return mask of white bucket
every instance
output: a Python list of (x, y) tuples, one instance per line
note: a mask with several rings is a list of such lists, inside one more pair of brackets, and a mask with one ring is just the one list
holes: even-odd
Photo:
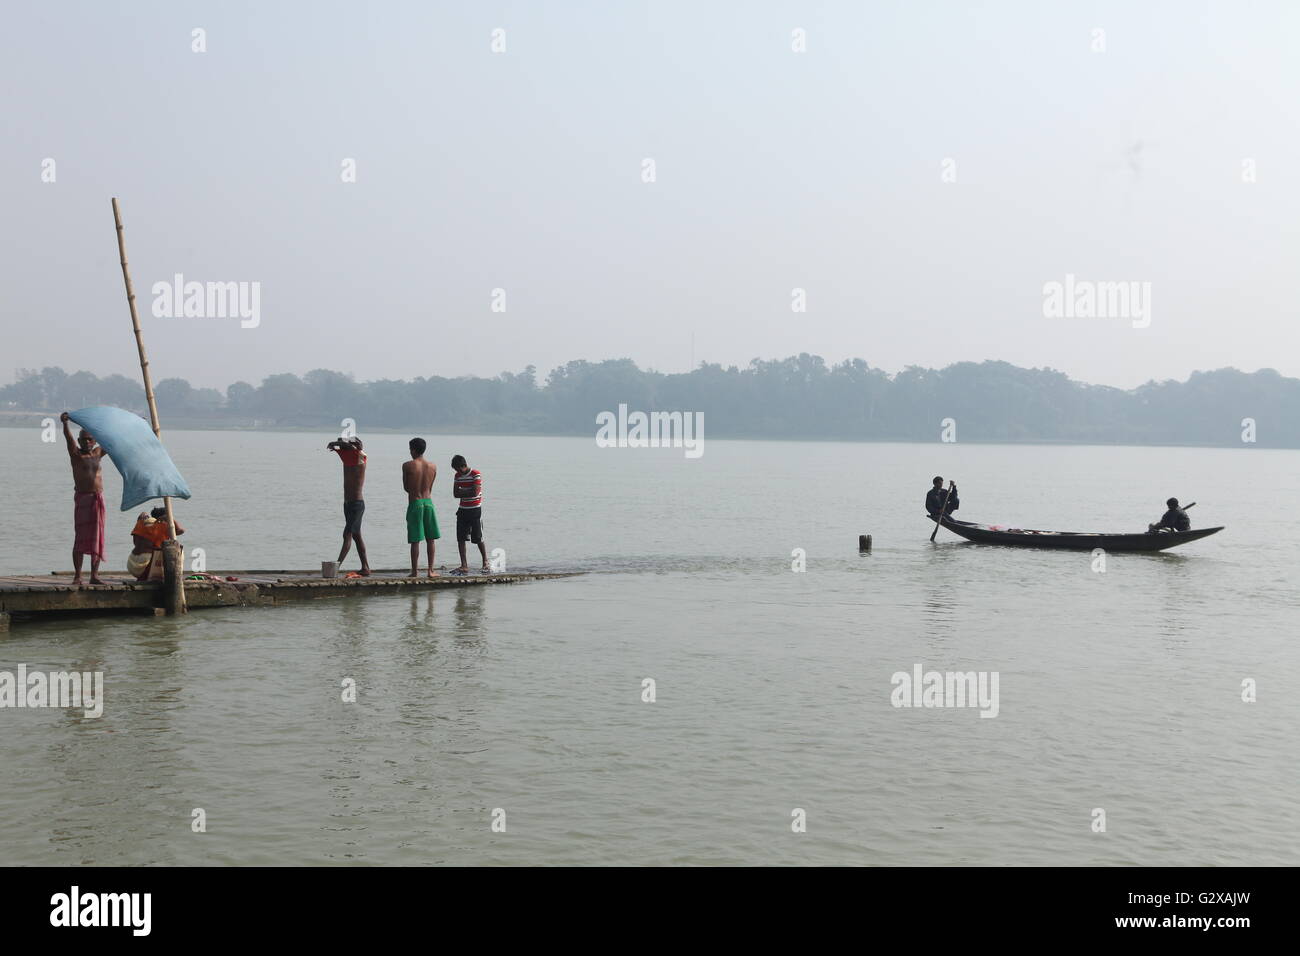
[(321, 573), (323, 578), (329, 579), (337, 577), (338, 565), (337, 561), (323, 561)]

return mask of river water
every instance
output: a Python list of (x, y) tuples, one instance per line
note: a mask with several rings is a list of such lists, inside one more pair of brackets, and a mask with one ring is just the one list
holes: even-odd
[[(273, 608), (201, 610), (179, 619), (129, 617), (18, 623), (0, 643), (0, 669), (103, 671), (104, 716), (74, 710), (1, 709), (0, 864), (1300, 864), (1299, 655), (1297, 648), (1300, 452), (1280, 450), (708, 441), (699, 460), (672, 449), (599, 449), (590, 438), (426, 437), (439, 464), (460, 452), (485, 474), (485, 532), (512, 569), (581, 569), (581, 577), (433, 593), (323, 600)], [(178, 505), (189, 549), (203, 548), (209, 569), (310, 568), (336, 556), (342, 519), (340, 468), (324, 434), (173, 431), (165, 440), (196, 496)], [(1166, 496), (1197, 501), (1192, 523), (1228, 529), (1172, 553), (1107, 557), (976, 546), (942, 532), (934, 545), (920, 507), (933, 474), (957, 478), (966, 520), (1063, 530), (1139, 530), (1161, 513)], [(0, 468), (7, 502), (0, 575), (70, 567), (72, 486), (64, 450), (33, 429), (0, 429)], [(376, 567), (401, 567), (406, 560), (400, 467), (408, 435), (365, 435), (370, 459), (364, 532)], [(915, 668), (997, 674), (997, 717), (971, 707), (894, 707), (892, 676)], [(121, 481), (108, 470), (110, 568), (124, 566), (133, 514), (116, 511)], [(438, 561), (455, 564), (450, 468), (442, 464), (434, 493), (444, 531)], [(873, 534), (873, 553), (857, 554), (858, 534)], [(342, 701), (344, 680), (356, 681), (356, 703)], [(194, 810), (203, 809), (207, 832), (193, 832)], [(1254, 682), (1258, 700), (1243, 702), (1243, 682)]]

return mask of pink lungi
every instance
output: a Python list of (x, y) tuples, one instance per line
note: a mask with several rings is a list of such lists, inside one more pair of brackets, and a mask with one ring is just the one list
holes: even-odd
[(105, 556), (105, 533), (106, 511), (103, 493), (85, 493), (75, 492), (74, 499), (75, 542), (73, 547), (74, 553), (87, 554), (93, 558), (102, 561)]

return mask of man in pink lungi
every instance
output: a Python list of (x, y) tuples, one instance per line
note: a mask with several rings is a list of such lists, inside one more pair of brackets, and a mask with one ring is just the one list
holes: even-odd
[(81, 430), (78, 439), (74, 441), (69, 425), (69, 414), (65, 411), (61, 416), (74, 479), (74, 504), (75, 539), (73, 547), (74, 585), (81, 586), (83, 556), (88, 554), (91, 558), (90, 584), (95, 585), (106, 583), (97, 576), (99, 567), (104, 558), (106, 509), (103, 493), (101, 464), (104, 451), (87, 431)]

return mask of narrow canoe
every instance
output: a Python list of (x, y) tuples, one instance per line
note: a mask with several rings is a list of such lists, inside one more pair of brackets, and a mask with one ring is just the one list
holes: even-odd
[(944, 517), (942, 524), (944, 528), (972, 542), (1022, 547), (1089, 551), (1099, 548), (1109, 552), (1161, 551), (1223, 531), (1223, 526), (1182, 531), (1127, 533), (1083, 533), (1043, 531), (982, 525)]

